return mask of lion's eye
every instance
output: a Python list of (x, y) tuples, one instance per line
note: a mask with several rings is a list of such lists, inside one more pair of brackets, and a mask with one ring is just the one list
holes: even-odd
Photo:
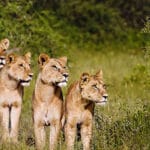
[(20, 67), (23, 67), (23, 64), (19, 64)]
[(93, 88), (97, 90), (98, 88), (96, 84), (92, 85)]
[(54, 65), (51, 67), (54, 68), (56, 70), (60, 69), (56, 66)]

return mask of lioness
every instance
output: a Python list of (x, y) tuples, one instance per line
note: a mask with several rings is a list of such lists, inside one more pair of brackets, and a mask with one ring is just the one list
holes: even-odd
[(89, 150), (90, 148), (90, 142), (92, 134), (92, 122), (94, 111), (94, 107), (95, 103), (102, 105), (106, 103), (107, 101), (107, 95), (103, 81), (102, 75), (102, 71), (100, 71), (95, 74), (97, 75), (90, 75), (87, 73), (83, 73), (81, 76), (80, 80), (72, 84), (69, 89), (66, 97), (65, 106), (65, 114), (66, 118), (65, 131), (65, 138), (67, 146), (67, 150), (69, 150), (73, 149), (74, 142), (76, 134), (77, 126), (77, 125), (80, 126), (81, 130), (81, 138), (83, 145), (83, 149), (85, 150)]
[(0, 41), (0, 69), (3, 68), (3, 67), (6, 63), (6, 59), (5, 61), (6, 57), (6, 50), (8, 49), (9, 45), (9, 40), (8, 39), (4, 39)]
[(66, 57), (62, 57), (58, 59), (52, 58), (51, 58), (46, 54), (41, 54), (39, 57), (38, 61), (40, 69), (40, 71), (35, 85), (35, 89), (33, 95), (33, 113), (34, 129), (35, 135), (36, 149), (43, 149), (45, 144), (45, 134), (44, 127), (50, 125), (50, 140), (49, 149), (52, 150), (54, 149), (57, 143), (57, 141), (61, 126), (61, 121), (63, 114), (63, 100), (62, 91), (60, 87), (66, 85), (66, 84), (68, 80), (68, 73), (66, 63), (67, 65), (67, 59)]
[(18, 140), (18, 128), (20, 115), (21, 111), (21, 107), (23, 94), (23, 86), (27, 86), (29, 85), (33, 75), (30, 68), (30, 60), (31, 54), (29, 53), (27, 53), (23, 56), (19, 56), (12, 54), (8, 55), (6, 59), (6, 64), (3, 68), (0, 73), (0, 110), (2, 133), (2, 139), (4, 142), (8, 140), (16, 143)]

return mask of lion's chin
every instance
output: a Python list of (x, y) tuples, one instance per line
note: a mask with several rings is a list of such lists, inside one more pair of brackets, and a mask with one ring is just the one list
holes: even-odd
[(0, 64), (0, 69), (4, 67), (4, 65), (2, 64)]
[(103, 106), (105, 106), (107, 102), (105, 101), (101, 102), (96, 103), (96, 105)]
[(61, 82), (57, 84), (59, 87), (63, 87), (67, 86), (67, 82), (63, 81), (64, 82)]
[(21, 83), (22, 86), (29, 86), (31, 84), (29, 83)]

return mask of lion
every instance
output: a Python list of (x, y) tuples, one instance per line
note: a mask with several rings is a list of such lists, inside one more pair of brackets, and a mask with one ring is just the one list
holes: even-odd
[(65, 127), (65, 137), (67, 148), (67, 150), (69, 150), (73, 149), (77, 128), (78, 127), (80, 128), (81, 138), (84, 150), (89, 150), (90, 148), (90, 143), (92, 135), (92, 123), (94, 112), (94, 108), (95, 104), (102, 105), (104, 105), (107, 101), (108, 94), (107, 94), (103, 80), (102, 73), (102, 71), (98, 71), (95, 75), (90, 75), (87, 73), (83, 73), (81, 76), (80, 80), (73, 83), (70, 87), (67, 93), (65, 104), (65, 116), (66, 120)]
[(68, 79), (67, 58), (67, 57), (54, 58), (50, 58), (47, 54), (40, 54), (38, 61), (40, 70), (37, 78), (34, 91), (32, 100), (34, 129), (36, 149), (43, 149), (45, 145), (45, 132), (44, 127), (46, 126), (50, 126), (49, 149), (51, 150), (55, 149), (60, 131), (63, 114), (63, 97), (61, 88), (62, 86), (66, 86)]
[(0, 71), (2, 67), (3, 68), (6, 63), (6, 51), (9, 47), (9, 43), (10, 43), (8, 39), (6, 38), (0, 41)]
[(18, 132), (19, 120), (21, 112), (22, 101), (23, 95), (23, 87), (25, 86), (29, 86), (32, 78), (33, 74), (30, 67), (30, 63), (31, 53), (29, 52), (22, 56), (18, 56), (14, 54), (11, 54), (7, 55), (6, 62), (5, 66), (3, 68), (0, 72), (0, 107), (1, 123), (2, 133), (2, 141), (5, 142), (9, 141), (15, 143), (19, 142), (18, 141)]

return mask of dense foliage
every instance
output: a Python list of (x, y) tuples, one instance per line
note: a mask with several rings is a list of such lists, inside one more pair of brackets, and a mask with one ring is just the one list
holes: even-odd
[(75, 0), (77, 1), (69, 0), (56, 0), (52, 1), (50, 0), (46, 0), (43, 2), (35, 1), (35, 3), (34, 7), (40, 9), (40, 10), (45, 9), (51, 9), (55, 11), (57, 16), (61, 19), (65, 19), (68, 23), (79, 28), (81, 32), (85, 32), (90, 34), (90, 38), (99, 42), (100, 42), (107, 39), (112, 40), (113, 38), (122, 40), (126, 40), (129, 35), (125, 34), (130, 30), (127, 30), (127, 27), (134, 27), (139, 28), (143, 27), (145, 20), (146, 16), (148, 16), (149, 12), (149, 2), (145, 0), (141, 1), (142, 0), (128, 0), (130, 1), (124, 0), (112, 0), (108, 1), (100, 0), (101, 1), (93, 0), (88, 0), (90, 1), (82, 0)]
[[(13, 1), (9, 0), (2, 0), (0, 3), (0, 11), (1, 9), (0, 18), (0, 38), (9, 37), (13, 44), (12, 46), (17, 46), (25, 48), (31, 48), (36, 52), (41, 51), (49, 51), (52, 55), (55, 50), (61, 49), (65, 50), (67, 48), (66, 45), (70, 45), (70, 43), (76, 43), (76, 45), (85, 45), (90, 42), (98, 44), (108, 43), (113, 41), (124, 43), (134, 41), (132, 42), (139, 40), (139, 37), (136, 32), (135, 28), (133, 29), (130, 27), (135, 26), (135, 21), (138, 27), (142, 27), (142, 22), (145, 18), (148, 12), (147, 2), (143, 0), (142, 5), (139, 0), (134, 3), (123, 1), (115, 3), (115, 1), (98, 1), (94, 0), (86, 1), (79, 0), (75, 1), (69, 0), (63, 1), (65, 0), (46, 0), (42, 1), (34, 0), (30, 0), (26, 1), (22, 0)], [(129, 14), (132, 9), (132, 14), (137, 14), (134, 16)], [(141, 21), (136, 20), (142, 15)], [(139, 10), (138, 6), (143, 7)], [(145, 40), (141, 38), (140, 40), (143, 41)], [(126, 12), (125, 10), (129, 10)], [(127, 17), (130, 16), (130, 18)]]
[[(35, 8), (42, 9), (50, 9), (50, 8), (56, 11), (58, 15), (61, 15), (65, 17), (70, 21), (75, 23), (75, 24), (79, 26), (84, 24), (89, 21), (89, 19), (93, 20), (95, 24), (95, 22), (104, 24), (103, 23), (107, 22), (107, 20), (112, 19), (113, 15), (113, 13), (111, 17), (111, 13), (117, 12), (115, 13), (116, 17), (120, 15), (125, 21), (129, 26), (139, 27), (143, 26), (145, 18), (145, 17), (149, 15), (149, 6), (150, 2), (146, 0), (105, 0), (87, 0), (89, 1), (83, 0), (75, 0), (77, 1), (69, 0), (47, 0), (41, 1), (35, 0)], [(121, 20), (117, 20), (118, 22)]]

